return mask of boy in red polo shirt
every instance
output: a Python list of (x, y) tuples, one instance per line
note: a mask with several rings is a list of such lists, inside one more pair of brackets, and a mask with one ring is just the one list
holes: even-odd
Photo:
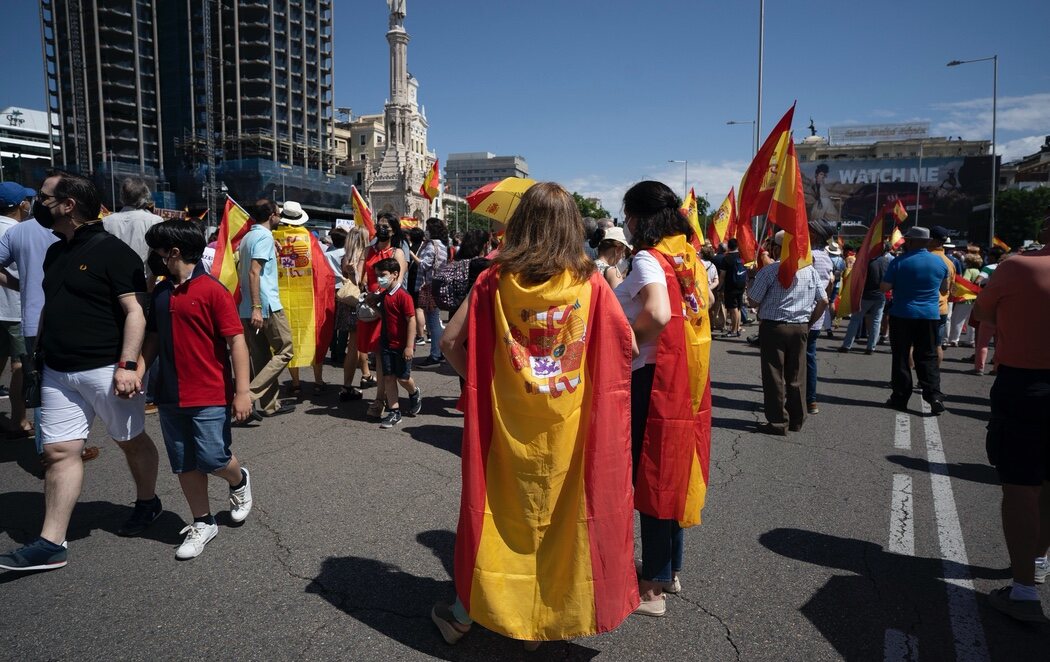
[(231, 412), (239, 423), (258, 415), (251, 411), (249, 353), (233, 297), (219, 281), (207, 274), (199, 264), (205, 247), (204, 235), (192, 224), (172, 219), (151, 227), (144, 236), (149, 247), (157, 254), (169, 276), (154, 289), (140, 371), (157, 359), (158, 378), (155, 396), (163, 436), (173, 472), (177, 474), (194, 519), (182, 532), (187, 536), (176, 551), (176, 558), (183, 560), (197, 557), (218, 531), (214, 516), (210, 512), (207, 479), (209, 473), (228, 481), (232, 521), (243, 522), (252, 508), (250, 474), (231, 453)]
[(408, 413), (415, 416), (421, 409), (421, 392), (410, 376), (416, 335), (415, 305), (410, 294), (397, 282), (401, 267), (395, 258), (387, 258), (376, 263), (375, 270), (377, 281), (384, 294), (382, 301), (382, 330), (380, 338), (380, 354), (383, 370), (383, 386), (386, 395), (387, 413), (381, 421), (380, 428), (388, 429), (400, 422), (402, 416), (398, 400), (398, 383), (409, 393)]

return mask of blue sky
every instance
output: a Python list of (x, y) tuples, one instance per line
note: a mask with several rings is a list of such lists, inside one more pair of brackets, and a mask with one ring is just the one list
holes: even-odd
[[(758, 0), (529, 0), (408, 0), (409, 69), (417, 78), (430, 125), (430, 145), (443, 161), (449, 152), (478, 151), (524, 155), (534, 178), (557, 181), (584, 194), (597, 195), (616, 214), (625, 187), (643, 178), (660, 178), (677, 190), (682, 187), (683, 166), (668, 159), (689, 160), (690, 183), (717, 204), (742, 173), (752, 150), (750, 126), (726, 126), (726, 120), (753, 120), (756, 106)], [(1050, 67), (1046, 65), (1045, 30), (1050, 21), (1050, 3), (1045, 0), (858, 1), (767, 0), (763, 122), (766, 132), (797, 97), (796, 136), (805, 135), (810, 116), (823, 135), (831, 125), (928, 120), (935, 135), (990, 138), (992, 63), (946, 68), (946, 61), (999, 54), (999, 152), (1009, 159), (1035, 150), (1050, 131)], [(358, 114), (380, 112), (388, 94), (386, 4), (383, 0), (335, 0), (335, 101)], [(44, 107), (37, 3), (30, 0), (5, 0), (6, 38), (0, 46), (5, 73), (0, 79), (0, 106)]]

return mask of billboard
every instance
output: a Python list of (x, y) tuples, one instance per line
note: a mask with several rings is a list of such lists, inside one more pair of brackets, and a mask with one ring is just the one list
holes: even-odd
[(909, 123), (870, 125), (857, 125), (833, 127), (829, 127), (829, 143), (833, 145), (856, 144), (867, 144), (882, 141), (926, 138), (929, 134), (929, 122), (914, 122)]
[(986, 236), (987, 219), (974, 219), (974, 212), (988, 212), (992, 175), (992, 156), (953, 157), (849, 160), (813, 161), (800, 163), (809, 220), (825, 220), (841, 224), (841, 234), (848, 236), (864, 234), (875, 213), (886, 203), (899, 198), (910, 216), (903, 224), (909, 226), (915, 223), (916, 213), (922, 226), (943, 225), (955, 236), (965, 238), (972, 234), (976, 237)]

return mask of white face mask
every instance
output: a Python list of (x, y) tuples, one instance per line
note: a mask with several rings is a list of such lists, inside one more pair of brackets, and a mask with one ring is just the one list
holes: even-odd
[(392, 285), (393, 279), (387, 275), (383, 277), (379, 277), (377, 280), (378, 285), (383, 289), (388, 289)]
[(627, 243), (633, 244), (633, 233), (630, 229), (626, 219), (622, 227)]

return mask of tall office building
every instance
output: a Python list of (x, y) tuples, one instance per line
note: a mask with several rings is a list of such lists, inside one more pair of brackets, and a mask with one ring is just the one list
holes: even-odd
[(509, 177), (527, 178), (529, 174), (527, 161), (522, 156), (497, 156), (488, 152), (467, 152), (463, 153), (449, 153), (445, 165), (445, 180), (453, 194), (463, 197), (483, 185)]
[(332, 0), (40, 0), (52, 110), (58, 115), (66, 164), (97, 175), (109, 151), (117, 164), (159, 174), (179, 195), (180, 204), (192, 204), (207, 198), (214, 207), (221, 190), (244, 202), (263, 195), (297, 200), (316, 211), (338, 212), (348, 197), (349, 184), (332, 174)]
[(107, 173), (111, 162), (125, 164), (127, 170), (155, 177), (164, 167), (160, 81), (157, 70), (157, 25), (154, 0), (42, 0), (40, 7), (49, 110), (56, 120), (60, 149), (56, 155), (56, 164), (85, 173)]

